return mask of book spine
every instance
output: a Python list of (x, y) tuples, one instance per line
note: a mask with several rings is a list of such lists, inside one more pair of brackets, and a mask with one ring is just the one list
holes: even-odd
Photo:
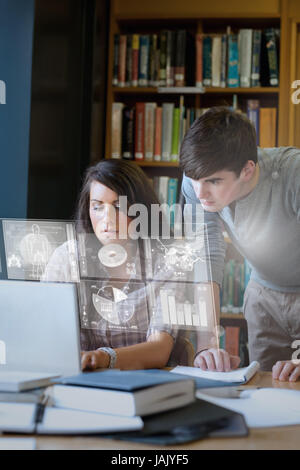
[(167, 31), (162, 30), (160, 34), (160, 64), (159, 81), (159, 85), (162, 86), (166, 86), (166, 64), (167, 44)]
[(212, 39), (212, 86), (215, 87), (220, 87), (221, 77), (221, 36), (214, 36)]
[(227, 75), (227, 35), (223, 33), (221, 41), (221, 72), (220, 83), (220, 87), (226, 87)]
[(266, 46), (268, 54), (269, 76), (269, 84), (272, 86), (278, 86), (279, 82), (278, 64), (277, 55), (277, 49), (275, 32), (274, 28), (270, 28), (265, 30), (266, 42)]
[(252, 33), (253, 33), (252, 29), (241, 29), (240, 32), (240, 87), (250, 87), (251, 83), (251, 71), (252, 49)]
[(174, 108), (173, 113), (173, 121), (172, 138), (171, 159), (171, 161), (175, 161), (174, 162), (178, 161), (179, 145), (180, 122), (180, 109), (178, 108)]
[(186, 30), (178, 30), (176, 34), (176, 52), (175, 75), (175, 86), (181, 87), (185, 86), (185, 69), (186, 47)]
[(123, 87), (125, 86), (126, 66), (126, 56), (127, 40), (127, 36), (125, 35), (120, 35), (119, 59), (118, 80), (118, 86)]
[(157, 34), (152, 34), (150, 37), (150, 47), (149, 68), (149, 85), (152, 86), (157, 86), (156, 81), (156, 65), (157, 45)]
[(156, 103), (146, 103), (145, 106), (145, 160), (151, 161), (153, 160), (154, 152), (154, 143), (155, 121), (155, 117)]
[(260, 106), (259, 100), (247, 100), (247, 116), (249, 119), (253, 124), (255, 128), (256, 134), (256, 141), (257, 147), (259, 144), (259, 138), (260, 128), (259, 124)]
[(134, 155), (136, 160), (143, 160), (144, 158), (144, 139), (145, 131), (144, 127), (145, 123), (145, 103), (139, 102), (137, 103), (136, 104), (136, 114), (135, 137), (135, 151)]
[(139, 60), (139, 35), (137, 34), (133, 34), (132, 39), (132, 80), (131, 85), (134, 86), (138, 86), (138, 80)]
[(239, 341), (240, 327), (231, 326), (227, 326), (225, 329), (226, 333), (225, 340), (225, 348), (227, 352), (231, 355), (238, 356), (239, 354)]
[[(177, 202), (178, 178), (169, 178), (168, 185), (167, 203), (170, 208)], [(174, 226), (175, 216), (174, 210), (170, 210), (170, 224), (172, 228)]]
[(197, 34), (196, 35), (196, 82), (196, 87), (202, 87), (203, 83), (203, 35), (199, 33)]
[(162, 204), (167, 204), (168, 186), (169, 177), (165, 176), (161, 176), (159, 177), (158, 178), (158, 194), (159, 202)]
[(211, 86), (212, 80), (212, 37), (209, 35), (204, 35), (203, 40), (203, 85), (208, 87)]
[(125, 86), (129, 87), (130, 85), (131, 87), (132, 79), (132, 35), (128, 35), (127, 38), (126, 58), (126, 67), (125, 82)]
[(138, 82), (139, 86), (148, 86), (149, 63), (149, 35), (141, 35), (140, 38), (140, 47), (139, 68), (139, 77)]
[(175, 40), (175, 36), (173, 31), (167, 31), (167, 39), (166, 60), (166, 87), (170, 87), (174, 86), (174, 63), (173, 58), (175, 46), (174, 42)]
[(251, 86), (254, 87), (259, 87), (260, 85), (260, 67), (261, 45), (261, 34), (262, 36), (261, 30), (253, 30), (252, 55), (251, 76)]
[(276, 146), (276, 122), (277, 108), (260, 108), (260, 147), (267, 148), (271, 148)]
[(119, 50), (120, 36), (119, 34), (115, 34), (114, 37), (114, 46), (113, 65), (113, 72), (112, 85), (114, 86), (118, 86), (118, 80), (119, 60)]
[(157, 35), (157, 47), (155, 53), (155, 68), (154, 81), (153, 85), (154, 87), (158, 87), (160, 84), (160, 37), (161, 36)]
[(134, 159), (134, 107), (125, 106), (123, 109), (123, 115), (122, 138), (122, 155), (123, 159), (130, 159), (130, 160)]
[(111, 154), (111, 158), (116, 159), (120, 159), (121, 157), (122, 134), (122, 112), (124, 104), (115, 101), (112, 105), (112, 131)]
[(239, 62), (238, 43), (238, 39), (237, 35), (231, 33), (228, 37), (228, 87), (238, 87), (239, 85)]
[(171, 156), (172, 138), (173, 119), (173, 115), (174, 103), (163, 103), (162, 108), (162, 161), (170, 161)]
[(154, 151), (154, 161), (161, 161), (161, 157), (162, 139), (162, 109), (161, 107), (157, 107), (155, 111), (155, 130)]

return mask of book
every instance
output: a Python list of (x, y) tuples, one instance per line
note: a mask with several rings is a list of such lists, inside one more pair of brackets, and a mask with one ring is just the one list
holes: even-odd
[(166, 86), (166, 64), (167, 44), (167, 31), (163, 30), (160, 33), (160, 38), (159, 36), (160, 42), (160, 61), (159, 66), (160, 64), (159, 71), (159, 85), (162, 86)]
[(186, 30), (178, 30), (176, 33), (176, 45), (175, 68), (175, 86), (180, 87), (185, 87), (186, 77), (185, 63), (186, 59), (186, 53), (187, 35)]
[(174, 226), (175, 218), (175, 214), (173, 209), (172, 211), (172, 206), (177, 202), (178, 182), (178, 178), (169, 178), (168, 182), (167, 193), (167, 203), (171, 210), (170, 211), (170, 226), (172, 227)]
[(226, 87), (227, 75), (227, 36), (226, 34), (222, 34), (221, 41), (221, 68), (220, 83), (220, 87)]
[(247, 100), (247, 116), (252, 123), (253, 123), (256, 133), (256, 139), (257, 147), (259, 144), (259, 124), (260, 108), (260, 104), (259, 100), (255, 99), (250, 99), (252, 100)]
[(222, 39), (220, 35), (214, 35), (212, 39), (212, 86), (215, 87), (220, 87), (221, 81), (221, 55), (222, 43)]
[(256, 373), (259, 370), (260, 366), (257, 361), (253, 361), (249, 366), (243, 368), (239, 368), (228, 372), (206, 371), (199, 368), (194, 367), (182, 366), (178, 366), (171, 370), (171, 373), (187, 375), (188, 376), (223, 382), (230, 384), (244, 384), (248, 382)]
[(113, 72), (112, 85), (114, 86), (118, 86), (118, 80), (119, 60), (119, 48), (120, 36), (119, 34), (115, 34), (114, 37), (114, 46), (113, 65)]
[(0, 431), (7, 432), (31, 434), (92, 434), (127, 431), (139, 430), (143, 428), (143, 422), (140, 417), (136, 416), (131, 417), (106, 414), (101, 414), (69, 409), (60, 409), (49, 406), (40, 406), (42, 404), (1, 402), (0, 405), (0, 413), (1, 417), (0, 424)]
[(163, 103), (162, 106), (162, 161), (170, 161), (171, 156), (172, 144), (173, 117), (174, 103)]
[(161, 176), (157, 177), (154, 177), (154, 190), (159, 200), (160, 204), (164, 204), (168, 202), (168, 185), (169, 177), (165, 176)]
[(260, 141), (259, 143), (260, 147), (270, 148), (276, 146), (276, 131), (277, 109), (275, 108), (260, 108), (260, 114), (259, 121), (260, 119), (259, 129)]
[(231, 355), (238, 356), (239, 354), (239, 339), (240, 327), (236, 326), (226, 326), (225, 331), (225, 350)]
[(138, 82), (139, 64), (139, 35), (137, 34), (133, 34), (132, 39), (132, 80), (131, 85), (134, 86), (138, 86)]
[(126, 56), (127, 40), (127, 36), (122, 34), (121, 36), (120, 34), (119, 52), (118, 71), (118, 86), (120, 87), (124, 87), (125, 85), (126, 69)]
[(45, 387), (52, 383), (52, 380), (58, 377), (58, 375), (39, 372), (24, 372), (20, 371), (16, 372), (6, 370), (8, 371), (0, 371), (0, 392), (18, 392), (32, 389), (40, 387)]
[(144, 146), (145, 124), (145, 103), (141, 102), (137, 102), (136, 105), (135, 129), (135, 151), (134, 155), (136, 160), (143, 160), (144, 158)]
[(151, 103), (147, 102), (146, 104), (145, 102), (145, 160), (151, 161), (153, 160), (154, 152), (154, 143), (155, 121), (155, 112), (157, 105), (156, 103)]
[(149, 85), (152, 86), (157, 87), (159, 83), (156, 76), (157, 72), (156, 70), (157, 64), (157, 56), (158, 42), (158, 38), (157, 34), (154, 34), (150, 35), (150, 48), (149, 53), (150, 51), (149, 64)]
[(123, 109), (122, 124), (122, 159), (134, 159), (134, 108), (126, 105)]
[(203, 85), (208, 87), (211, 86), (212, 80), (212, 37), (209, 35), (204, 35), (203, 40)]
[(175, 82), (174, 77), (175, 79), (175, 68), (174, 64), (175, 50), (175, 32), (167, 30), (167, 35), (166, 56), (166, 87), (170, 87), (174, 86)]
[(171, 157), (171, 161), (178, 161), (179, 155), (179, 144), (180, 124), (180, 109), (178, 108), (174, 108), (173, 111), (173, 121), (172, 138)]
[(160, 161), (161, 159), (161, 155), (162, 135), (162, 108), (160, 107), (156, 107), (155, 114), (155, 127), (154, 148), (154, 161)]
[(240, 29), (239, 34), (239, 43), (240, 49), (239, 47), (240, 69), (240, 87), (250, 87), (251, 83), (251, 74), (252, 52), (252, 37), (253, 29)]
[(149, 56), (150, 40), (149, 35), (140, 35), (139, 54), (139, 64), (138, 81), (138, 85), (141, 86), (148, 86), (149, 66)]
[(196, 87), (200, 87), (201, 88), (203, 84), (203, 34), (199, 33), (197, 34), (196, 35), (196, 82)]
[(130, 87), (132, 82), (132, 35), (127, 35), (126, 50), (126, 65), (125, 82), (125, 86)]
[(122, 113), (124, 104), (119, 102), (114, 102), (112, 105), (112, 132), (111, 137), (112, 135), (111, 148), (111, 158), (117, 159), (121, 158), (122, 146), (122, 119), (123, 115)]
[(267, 28), (264, 32), (266, 39), (266, 46), (268, 58), (269, 74), (269, 86), (279, 86), (279, 78), (278, 55), (278, 47), (276, 37), (275, 28)]
[(78, 410), (124, 416), (144, 416), (184, 406), (194, 401), (195, 393), (195, 385), (193, 379), (175, 375), (167, 371), (158, 373), (154, 370), (148, 371), (138, 370), (132, 371), (106, 370), (101, 372), (83, 373), (76, 376), (64, 378), (51, 388), (51, 398), (53, 406)]
[(252, 54), (251, 75), (251, 87), (256, 87), (260, 86), (260, 65), (261, 47), (262, 31), (260, 30), (253, 30), (252, 45)]
[(238, 36), (235, 34), (228, 34), (228, 66), (227, 81), (228, 87), (239, 87), (239, 64), (238, 41)]

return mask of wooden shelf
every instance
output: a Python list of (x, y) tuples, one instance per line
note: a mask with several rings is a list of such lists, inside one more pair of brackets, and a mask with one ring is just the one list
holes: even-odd
[(245, 320), (245, 318), (243, 314), (241, 313), (236, 314), (232, 313), (221, 313), (220, 318), (223, 319), (230, 319)]
[(147, 167), (179, 167), (179, 162), (168, 162), (162, 161), (156, 162), (157, 161), (152, 161), (140, 160), (142, 161), (137, 160), (133, 160), (137, 165)]
[[(267, 93), (274, 94), (279, 94), (279, 87), (252, 87), (248, 88), (234, 87), (228, 88), (214, 87), (204, 88), (204, 94), (201, 89), (197, 90), (196, 87), (194, 92), (191, 92), (190, 88), (194, 88), (195, 87), (185, 87), (188, 89), (184, 92), (184, 88), (178, 87), (179, 88), (178, 92), (174, 87), (174, 91), (171, 93), (166, 90), (166, 94), (195, 94), (195, 95), (200, 93), (205, 95), (206, 93), (213, 94), (263, 94)], [(158, 94), (162, 96), (163, 92), (158, 92), (158, 88), (154, 87), (112, 87), (113, 93), (118, 94)]]

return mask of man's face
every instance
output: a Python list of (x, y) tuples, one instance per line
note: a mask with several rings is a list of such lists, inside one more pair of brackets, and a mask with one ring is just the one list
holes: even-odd
[(245, 182), (241, 176), (238, 178), (234, 172), (226, 170), (221, 170), (208, 177), (197, 180), (191, 180), (197, 198), (199, 199), (204, 210), (211, 212), (218, 212), (242, 196)]

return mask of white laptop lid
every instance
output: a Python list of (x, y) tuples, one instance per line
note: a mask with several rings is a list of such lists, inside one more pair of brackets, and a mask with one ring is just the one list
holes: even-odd
[(80, 346), (79, 323), (78, 304), (76, 286), (72, 284), (45, 283), (26, 281), (16, 281), (6, 280), (0, 282), (0, 371), (23, 371), (52, 373), (60, 375), (77, 374), (80, 370)]

